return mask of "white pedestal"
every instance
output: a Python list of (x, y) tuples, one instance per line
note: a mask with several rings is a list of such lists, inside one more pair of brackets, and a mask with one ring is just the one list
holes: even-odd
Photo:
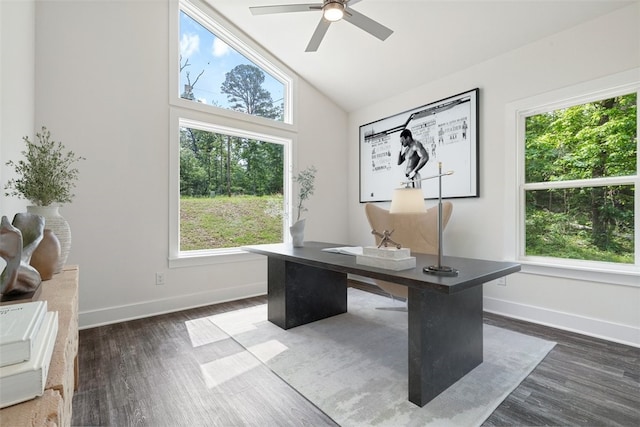
[(399, 249), (386, 247), (381, 248), (373, 247), (363, 247), (363, 255), (357, 255), (356, 262), (358, 264), (385, 269), (397, 271), (415, 268), (416, 264), (416, 258), (410, 256), (410, 250), (407, 248), (403, 248)]

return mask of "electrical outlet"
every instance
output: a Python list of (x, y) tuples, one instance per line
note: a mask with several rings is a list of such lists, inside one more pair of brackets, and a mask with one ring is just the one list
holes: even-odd
[(505, 278), (504, 276), (497, 279), (495, 279), (495, 284), (501, 286), (506, 286), (506, 276)]
[(165, 277), (164, 273), (160, 272), (157, 272), (156, 275), (156, 285), (164, 285), (165, 283)]

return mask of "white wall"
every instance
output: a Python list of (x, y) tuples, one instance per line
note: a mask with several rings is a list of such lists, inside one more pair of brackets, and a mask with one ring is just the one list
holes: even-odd
[[(169, 165), (169, 2), (164, 0), (119, 2), (108, 1), (73, 1), (37, 2), (35, 8), (35, 85), (26, 85), (26, 92), (32, 99), (22, 114), (27, 118), (11, 128), (20, 135), (33, 134), (33, 126), (47, 125), (54, 138), (88, 160), (79, 164), (80, 176), (74, 201), (59, 210), (71, 225), (73, 240), (68, 263), (80, 265), (80, 323), (81, 327), (266, 293), (266, 262), (262, 257), (248, 254), (240, 262), (168, 269)], [(294, 150), (294, 169), (314, 164), (319, 170), (316, 182), (317, 191), (308, 203), (306, 239), (311, 240), (341, 240), (347, 233), (344, 217), (346, 202), (346, 160), (341, 154), (346, 146), (346, 113), (306, 83), (300, 80), (296, 117), (299, 121), (298, 143)], [(3, 43), (3, 101), (5, 85), (12, 83), (5, 73), (20, 74), (23, 63), (5, 64)], [(3, 2), (2, 40), (34, 30), (33, 22), (17, 33), (6, 33), (4, 24), (8, 19)], [(155, 286), (155, 272), (165, 272), (165, 286)], [(13, 207), (5, 197), (3, 214), (12, 214)], [(333, 126), (324, 128), (319, 118), (332, 120)], [(11, 139), (8, 148), (15, 152), (19, 140)], [(3, 108), (3, 123), (13, 117)], [(26, 69), (26, 75), (34, 75), (32, 65)]]
[[(15, 177), (12, 167), (6, 166), (7, 161), (18, 157), (24, 148), (22, 137), (29, 135), (33, 138), (34, 120), (34, 101), (35, 3), (31, 0), (23, 1), (0, 1), (0, 149), (0, 195), (0, 214), (7, 216), (10, 222), (15, 212), (26, 210), (26, 202), (17, 199), (4, 197), (4, 186), (8, 180)], [(4, 260), (0, 259), (0, 270), (4, 268)]]
[[(480, 91), (480, 198), (454, 200), (454, 211), (444, 236), (445, 254), (498, 260), (504, 259), (505, 223), (505, 203), (514, 203), (506, 195), (512, 193), (512, 182), (505, 182), (505, 148), (514, 142), (510, 135), (505, 135), (506, 105), (520, 99), (635, 68), (640, 67), (640, 3), (636, 4), (482, 63), (471, 68), (350, 114), (349, 121), (349, 225), (351, 242), (359, 244), (372, 244), (362, 205), (358, 204), (358, 126), (477, 87)], [(640, 346), (640, 287), (621, 286), (598, 282), (587, 282), (518, 273), (508, 277), (506, 288), (486, 283), (484, 292), (486, 309)]]

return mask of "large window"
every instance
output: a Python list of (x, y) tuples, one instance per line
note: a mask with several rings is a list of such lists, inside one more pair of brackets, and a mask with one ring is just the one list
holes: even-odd
[(180, 13), (180, 75), (180, 97), (192, 101), (280, 121), (284, 121), (284, 104), (285, 84), (232, 47), (219, 36), (214, 33), (216, 25), (201, 16), (202, 24), (194, 16), (202, 15), (186, 3)]
[(637, 173), (637, 97), (636, 92), (622, 95), (549, 111), (525, 117), (525, 182), (523, 188), (525, 195), (525, 255), (634, 264), (635, 181)]
[(206, 124), (202, 129), (184, 126), (180, 128), (180, 251), (206, 250), (236, 247), (249, 244), (275, 243), (283, 241), (284, 183), (283, 178), (284, 144), (265, 141), (234, 135), (230, 132), (219, 133), (206, 129)]
[(232, 26), (201, 0), (180, 0), (174, 10), (176, 19), (172, 20), (171, 39), (172, 47), (171, 74), (170, 220), (170, 261), (177, 266), (197, 259), (214, 261), (214, 257), (223, 261), (229, 256), (240, 256), (239, 247), (245, 245), (282, 242), (288, 239), (287, 228), (291, 210), (289, 201), (291, 145), (295, 138), (295, 129), (292, 125), (292, 94), (293, 78), (279, 67), (274, 59), (260, 53), (260, 48), (239, 33), (235, 33)]
[(518, 139), (518, 180), (516, 238), (517, 258), (524, 263), (561, 266), (613, 272), (637, 272), (640, 265), (638, 208), (639, 204), (638, 139), (638, 82), (634, 81), (622, 85), (617, 82), (622, 76), (567, 90), (528, 101), (534, 107), (526, 108), (526, 101), (515, 108), (516, 132)]

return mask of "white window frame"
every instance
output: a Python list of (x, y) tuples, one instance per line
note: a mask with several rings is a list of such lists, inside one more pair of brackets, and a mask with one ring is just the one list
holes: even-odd
[[(640, 69), (634, 69), (629, 71), (554, 91), (508, 104), (506, 110), (506, 137), (514, 143), (507, 144), (505, 160), (505, 182), (515, 183), (511, 190), (505, 192), (505, 217), (508, 221), (505, 239), (506, 257), (522, 264), (522, 272), (541, 275), (640, 287), (640, 175), (637, 171), (640, 167), (640, 149), (638, 153), (636, 175), (620, 177), (610, 177), (588, 180), (565, 181), (541, 184), (525, 184), (525, 119), (530, 116), (634, 92), (640, 93)], [(567, 259), (525, 255), (525, 191), (535, 189), (561, 188), (596, 185), (635, 185), (634, 248), (635, 259), (634, 264), (627, 264)]]
[(284, 166), (283, 186), (285, 211), (283, 215), (283, 238), (285, 242), (291, 241), (289, 234), (284, 231), (288, 229), (292, 211), (291, 183), (292, 179), (291, 154), (294, 140), (289, 136), (278, 136), (256, 128), (248, 129), (245, 123), (234, 123), (226, 121), (223, 125), (218, 119), (214, 124), (208, 115), (175, 109), (171, 111), (170, 126), (170, 146), (169, 165), (170, 193), (169, 202), (170, 206), (169, 221), (169, 267), (177, 267), (243, 261), (252, 256), (237, 247), (189, 251), (180, 251), (180, 128), (185, 127), (238, 137), (246, 138), (279, 144), (283, 146), (283, 158)]
[[(291, 238), (287, 230), (292, 217), (292, 163), (297, 136), (297, 125), (295, 121), (297, 76), (290, 70), (245, 36), (223, 17), (199, 0), (170, 0), (169, 61), (169, 178), (169, 268), (241, 262), (262, 257), (243, 251), (239, 248), (227, 248), (196, 251), (179, 251), (180, 233), (180, 142), (179, 131), (181, 127), (188, 127), (245, 138), (249, 138), (283, 145), (284, 196), (283, 237), (285, 242), (289, 242)], [(285, 85), (284, 122), (182, 99), (179, 95), (179, 24), (180, 10), (184, 10), (218, 37), (283, 83)]]

